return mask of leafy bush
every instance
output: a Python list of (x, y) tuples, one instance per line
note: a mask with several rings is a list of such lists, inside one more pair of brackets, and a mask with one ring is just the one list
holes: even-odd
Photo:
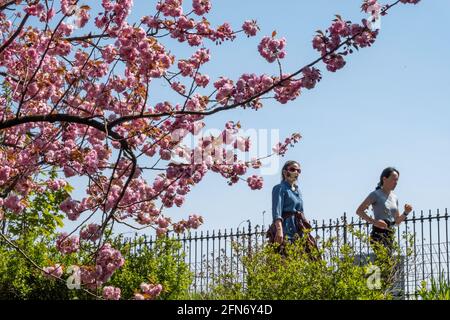
[(417, 293), (418, 297), (423, 300), (450, 300), (450, 283), (442, 275), (438, 282), (435, 278), (431, 278), (431, 287), (429, 290), (427, 287), (427, 282), (423, 281), (420, 288)]
[[(55, 279), (48, 278), (27, 259), (15, 249), (0, 241), (0, 299), (28, 299), (43, 300), (52, 299), (59, 300), (63, 299), (88, 298), (84, 292), (76, 290), (69, 290), (66, 285), (65, 281), (59, 281)], [(34, 244), (29, 243), (24, 251), (29, 258), (39, 266), (43, 267), (53, 265), (55, 261), (63, 261), (63, 268), (77, 263), (69, 256), (62, 256), (50, 245), (50, 241), (42, 241)], [(17, 241), (16, 244), (22, 247), (23, 241)]]
[(180, 252), (181, 245), (178, 241), (168, 238), (159, 238), (150, 248), (144, 244), (138, 252), (132, 252), (129, 243), (122, 248), (121, 251), (125, 259), (125, 263), (113, 276), (108, 285), (112, 285), (121, 288), (122, 298), (128, 299), (132, 298), (135, 292), (138, 292), (139, 286), (142, 282), (162, 284), (163, 290), (157, 299), (168, 300), (184, 299), (187, 298), (189, 287), (192, 281), (193, 276), (184, 260), (184, 253)]
[[(83, 242), (83, 249), (76, 254), (62, 255), (55, 246), (57, 228), (63, 226), (62, 220), (65, 216), (60, 213), (60, 205), (69, 195), (73, 189), (69, 184), (57, 190), (48, 189), (40, 193), (31, 193), (27, 199), (27, 206), (23, 213), (17, 214), (10, 212), (6, 212), (6, 220), (2, 221), (2, 233), (8, 241), (0, 236), (0, 299), (91, 299), (96, 297), (82, 290), (70, 290), (66, 284), (67, 277), (74, 275), (66, 270), (71, 266), (92, 265), (96, 245), (88, 242)], [(181, 244), (170, 238), (158, 239), (150, 250), (144, 244), (138, 252), (131, 250), (130, 245), (121, 245), (121, 238), (113, 236), (111, 230), (107, 229), (104, 235), (104, 240), (113, 243), (121, 252), (126, 262), (105, 285), (120, 287), (122, 298), (127, 299), (133, 298), (135, 292), (139, 292), (139, 287), (142, 282), (163, 285), (163, 290), (158, 299), (179, 299), (186, 296), (191, 282), (192, 276), (182, 254), (180, 252)], [(60, 263), (64, 272), (61, 281), (53, 278), (48, 278), (38, 267), (42, 268), (54, 265)], [(92, 293), (101, 297), (101, 288)], [(56, 177), (56, 173), (50, 173), (52, 178)], [(22, 249), (21, 254), (16, 248)]]
[[(378, 246), (374, 248), (376, 255), (375, 261), (363, 261), (363, 266), (355, 263), (356, 257), (355, 250), (348, 245), (341, 246), (337, 252), (333, 239), (323, 244), (321, 250), (309, 254), (304, 250), (306, 238), (300, 239), (293, 244), (286, 245), (284, 255), (279, 254), (278, 249), (275, 245), (266, 245), (261, 250), (249, 252), (243, 245), (234, 244), (235, 256), (240, 259), (245, 269), (245, 281), (236, 278), (236, 274), (227, 272), (225, 267), (230, 261), (222, 261), (222, 270), (218, 276), (213, 274), (212, 289), (206, 293), (188, 293), (193, 277), (181, 251), (181, 243), (173, 239), (165, 238), (158, 239), (151, 249), (145, 245), (131, 248), (131, 244), (122, 244), (121, 239), (111, 235), (111, 229), (105, 235), (107, 241), (115, 244), (125, 259), (125, 264), (115, 272), (106, 285), (120, 288), (122, 299), (131, 299), (139, 290), (140, 284), (144, 282), (163, 285), (163, 290), (158, 299), (366, 299), (390, 299), (395, 268), (398, 264), (399, 248), (395, 248), (398, 254), (393, 254)], [(56, 228), (62, 224), (58, 207), (72, 189), (68, 188), (33, 195), (29, 200), (29, 205), (23, 215), (8, 216), (7, 233), (14, 245), (20, 247), (30, 260), (23, 256), (12, 246), (0, 238), (0, 299), (90, 299), (95, 298), (82, 290), (68, 290), (65, 281), (69, 275), (65, 273), (60, 281), (45, 277), (42, 271), (38, 270), (31, 261), (42, 267), (50, 266), (57, 262), (62, 264), (65, 272), (70, 265), (91, 265), (95, 248), (94, 244), (85, 244), (81, 254), (73, 255), (62, 255), (54, 247)], [(449, 291), (448, 287), (432, 285), (432, 292), (422, 291), (424, 297), (446, 296)], [(378, 288), (369, 287), (373, 277), (372, 273), (376, 265), (382, 273)], [(367, 242), (363, 235), (355, 232), (360, 241)], [(96, 295), (100, 297), (101, 291), (97, 290)], [(24, 215), (33, 218), (25, 220)]]
[[(139, 285), (143, 282), (163, 284), (163, 291), (157, 299), (183, 299), (187, 296), (192, 277), (188, 267), (182, 255), (178, 253), (180, 244), (171, 239), (158, 239), (151, 249), (145, 246), (139, 252), (133, 253), (128, 246), (120, 248), (126, 262), (113, 276), (107, 285), (121, 288), (121, 295), (123, 299), (132, 299), (135, 292), (139, 292)], [(65, 281), (48, 278), (27, 259), (21, 254), (0, 240), (0, 299), (51, 299), (55, 300), (68, 299), (91, 299), (94, 297), (81, 290), (69, 290)], [(47, 239), (27, 246), (25, 254), (38, 265), (43, 267), (52, 265), (56, 261), (61, 262), (65, 272), (70, 265), (80, 265), (82, 261), (76, 259), (70, 255), (62, 256), (54, 247), (51, 240)], [(85, 255), (83, 261), (87, 261), (89, 257)], [(93, 292), (100, 296), (102, 291)], [(66, 279), (69, 274), (65, 274), (62, 279)]]
[[(31, 192), (25, 200), (27, 206), (21, 214), (17, 214), (10, 211), (5, 211), (5, 220), (1, 222), (4, 224), (2, 231), (4, 234), (8, 234), (9, 238), (25, 240), (26, 239), (32, 242), (41, 237), (51, 237), (56, 231), (57, 227), (63, 227), (63, 220), (65, 216), (61, 213), (60, 208), (61, 203), (68, 197), (73, 189), (71, 185), (67, 184), (63, 188), (56, 190), (46, 189), (42, 192)], [(50, 178), (56, 178), (56, 173), (50, 173)]]
[[(83, 298), (86, 294), (67, 289), (66, 282), (48, 278), (35, 266), (44, 267), (50, 266), (57, 262), (62, 264), (63, 268), (78, 263), (72, 256), (62, 256), (56, 249), (54, 245), (55, 235), (57, 227), (63, 226), (62, 220), (64, 216), (60, 212), (59, 206), (73, 189), (69, 184), (58, 190), (46, 190), (41, 193), (31, 193), (27, 199), (27, 206), (23, 213), (17, 214), (10, 212), (5, 212), (6, 220), (2, 221), (2, 233), (12, 242), (13, 246), (0, 237), (0, 299), (64, 299)], [(29, 259), (25, 258), (15, 247), (20, 248)], [(50, 177), (56, 177), (53, 172)]]
[[(383, 247), (375, 246), (376, 259), (372, 261), (366, 261), (361, 265), (356, 262), (355, 250), (348, 245), (342, 245), (336, 253), (336, 245), (331, 240), (323, 244), (323, 248), (310, 254), (305, 251), (306, 238), (298, 239), (295, 243), (286, 245), (284, 255), (280, 254), (278, 245), (266, 245), (260, 251), (249, 254), (241, 251), (242, 261), (246, 270), (246, 279), (245, 284), (234, 282), (231, 274), (222, 274), (216, 279), (214, 289), (201, 297), (208, 299), (227, 299), (288, 300), (299, 299), (306, 300), (315, 299), (326, 300), (349, 299), (369, 299), (373, 300), (394, 298), (391, 291), (394, 277), (395, 267), (399, 261)], [(374, 287), (372, 279), (377, 279), (372, 275), (373, 270), (380, 270), (379, 282)]]

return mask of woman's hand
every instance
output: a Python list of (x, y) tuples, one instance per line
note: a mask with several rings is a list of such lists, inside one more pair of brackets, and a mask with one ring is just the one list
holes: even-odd
[(404, 207), (404, 214), (407, 215), (413, 210), (413, 207), (409, 204), (405, 204)]
[(277, 230), (274, 241), (277, 243), (282, 244), (284, 239), (283, 231), (284, 230), (276, 228), (278, 229)]
[(310, 221), (306, 218), (303, 212), (304, 211), (297, 211), (301, 216), (304, 222), (306, 222), (310, 227), (311, 225)]
[(386, 222), (382, 220), (375, 220), (373, 224), (376, 227), (382, 229), (388, 229), (388, 226)]

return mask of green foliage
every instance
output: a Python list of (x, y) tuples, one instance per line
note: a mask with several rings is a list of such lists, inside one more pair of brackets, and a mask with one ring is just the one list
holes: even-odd
[[(76, 290), (68, 290), (65, 281), (59, 281), (55, 279), (45, 277), (42, 271), (37, 268), (31, 261), (41, 268), (53, 265), (57, 263), (61, 264), (64, 271), (69, 266), (77, 264), (86, 254), (76, 257), (72, 255), (61, 255), (55, 248), (56, 229), (62, 227), (64, 215), (60, 211), (59, 206), (69, 195), (74, 188), (67, 184), (64, 188), (55, 191), (47, 189), (41, 193), (31, 193), (26, 200), (27, 204), (25, 210), (19, 214), (7, 212), (3, 231), (7, 238), (26, 255), (28, 259), (15, 248), (0, 237), (0, 299), (68, 299), (85, 298), (87, 294)], [(49, 172), (50, 178), (56, 178), (56, 172)]]
[[(75, 255), (62, 255), (54, 248), (54, 239), (46, 238), (34, 243), (29, 243), (24, 251), (29, 258), (41, 267), (50, 266), (56, 263), (62, 264), (64, 272), (63, 281), (45, 277), (43, 273), (21, 254), (0, 240), (0, 299), (35, 299), (39, 300), (90, 299), (94, 298), (83, 291), (75, 289), (69, 290), (66, 284), (66, 280), (70, 274), (66, 273), (68, 266), (88, 264), (90, 257), (88, 252)], [(139, 287), (142, 282), (163, 284), (163, 291), (158, 299), (182, 299), (186, 297), (192, 280), (192, 275), (182, 255), (178, 253), (181, 245), (173, 240), (159, 238), (151, 249), (145, 246), (138, 252), (132, 254), (129, 246), (122, 247), (121, 250), (126, 262), (105, 285), (120, 287), (123, 299), (132, 299), (135, 292), (139, 292)], [(14, 243), (22, 247), (23, 241), (19, 240)], [(101, 296), (101, 289), (93, 294)]]
[(169, 300), (183, 299), (187, 298), (188, 290), (193, 276), (184, 260), (184, 253), (180, 252), (181, 247), (181, 243), (175, 240), (168, 238), (158, 238), (151, 248), (143, 244), (140, 250), (136, 253), (132, 252), (129, 244), (122, 248), (121, 251), (125, 259), (125, 263), (113, 276), (109, 284), (121, 288), (122, 297), (126, 299), (132, 298), (134, 294), (140, 292), (139, 287), (142, 282), (154, 284), (162, 284), (163, 290), (158, 299)]
[[(55, 233), (56, 229), (63, 226), (64, 215), (60, 211), (60, 205), (70, 194), (74, 188), (68, 184), (63, 188), (55, 191), (48, 189), (41, 193), (33, 192), (28, 196), (26, 209), (21, 214), (17, 214), (10, 212), (6, 212), (7, 229), (6, 232), (11, 238), (24, 240), (26, 238), (32, 241), (41, 236), (48, 237)], [(55, 173), (50, 173), (50, 178), (56, 178)]]
[[(267, 245), (257, 252), (249, 253), (243, 251), (239, 254), (244, 257), (242, 261), (246, 270), (246, 277), (245, 286), (238, 282), (234, 282), (230, 274), (221, 274), (216, 280), (213, 290), (201, 297), (208, 299), (293, 300), (299, 299), (306, 300), (315, 299), (326, 300), (349, 299), (353, 300), (364, 299), (376, 300), (381, 299), (391, 299), (392, 295), (389, 291), (392, 285), (392, 275), (398, 260), (383, 247), (375, 246), (376, 258), (373, 262), (367, 261), (361, 265), (355, 262), (356, 258), (355, 250), (348, 245), (341, 246), (337, 252), (333, 240), (327, 241), (319, 251), (315, 250), (311, 253), (306, 252), (306, 237), (284, 247), (284, 254), (280, 254), (278, 245)], [(381, 270), (381, 275), (376, 286), (371, 286), (372, 270)], [(326, 256), (329, 259), (321, 259)]]
[(429, 290), (427, 287), (427, 282), (425, 281), (422, 282), (421, 287), (416, 294), (423, 300), (450, 300), (450, 284), (448, 280), (446, 280), (444, 276), (441, 276), (438, 282), (435, 278), (431, 278), (431, 287)]
[[(87, 298), (86, 294), (77, 290), (68, 290), (65, 281), (59, 281), (55, 279), (45, 277), (42, 272), (38, 269), (27, 259), (15, 249), (0, 241), (0, 300), (13, 299), (22, 299), (45, 300)], [(39, 266), (50, 266), (57, 262), (63, 265), (64, 271), (69, 265), (73, 265), (76, 262), (73, 257), (60, 255), (53, 247), (49, 241), (41, 241), (33, 244), (29, 244), (24, 251), (29, 258)], [(16, 242), (19, 246), (21, 244)]]
[[(33, 193), (26, 199), (27, 203), (26, 209), (20, 214), (6, 212), (6, 223), (3, 234), (27, 255), (28, 259), (0, 237), (0, 299), (93, 299), (90, 295), (82, 290), (68, 290), (65, 280), (72, 274), (66, 272), (69, 266), (93, 265), (93, 253), (97, 249), (96, 245), (88, 242), (83, 244), (83, 250), (76, 254), (62, 255), (55, 249), (56, 232), (58, 227), (62, 227), (64, 215), (60, 211), (60, 205), (70, 194), (73, 188), (69, 185), (61, 189), (54, 191), (46, 189), (43, 193)], [(107, 242), (116, 243), (115, 247), (120, 249), (126, 262), (113, 276), (107, 284), (121, 288), (123, 298), (128, 299), (133, 297), (135, 292), (139, 292), (139, 285), (143, 282), (163, 285), (163, 292), (158, 299), (180, 299), (186, 296), (192, 279), (192, 275), (180, 251), (181, 244), (175, 240), (167, 239), (158, 239), (151, 249), (144, 244), (139, 252), (134, 252), (128, 247), (120, 244), (121, 238), (113, 237), (111, 228), (106, 228), (103, 240)], [(57, 263), (62, 265), (64, 272), (62, 281), (46, 277), (31, 261), (41, 268), (51, 266)], [(56, 173), (50, 172), (50, 178), (56, 178)], [(98, 290), (95, 295), (102, 295)]]
[[(248, 251), (248, 246), (234, 244), (235, 258), (240, 259), (245, 269), (245, 282), (233, 272), (227, 272), (225, 267), (231, 261), (223, 261), (219, 275), (210, 272), (213, 282), (208, 293), (189, 293), (189, 288), (192, 282), (193, 276), (184, 260), (180, 242), (169, 238), (158, 239), (150, 249), (146, 244), (131, 248), (130, 244), (121, 245), (121, 238), (115, 237), (108, 228), (104, 238), (120, 250), (126, 262), (105, 285), (120, 287), (123, 299), (131, 299), (135, 293), (140, 292), (139, 287), (142, 282), (163, 285), (163, 290), (158, 299), (268, 299), (392, 299), (391, 289), (399, 254), (398, 246), (391, 252), (377, 245), (373, 247), (377, 258), (373, 261), (363, 261), (362, 265), (356, 263), (356, 250), (348, 245), (338, 247), (332, 239), (322, 245), (320, 251), (306, 252), (306, 238), (300, 239), (294, 243), (286, 245), (282, 255), (276, 245), (267, 245), (259, 250)], [(92, 244), (84, 244), (80, 254), (61, 255), (54, 246), (57, 227), (61, 226), (63, 216), (59, 211), (60, 204), (71, 192), (71, 186), (59, 190), (33, 194), (27, 199), (28, 204), (24, 213), (19, 215), (8, 213), (7, 236), (33, 261), (40, 267), (52, 266), (56, 263), (61, 263), (65, 272), (72, 265), (93, 265), (92, 254), (97, 247)], [(31, 262), (6, 242), (0, 239), (0, 299), (90, 299), (94, 298), (81, 290), (68, 290), (65, 281), (70, 274), (64, 273), (61, 281), (45, 277)], [(449, 298), (450, 287), (442, 282), (438, 285), (432, 282), (432, 290), (426, 291), (425, 286), (420, 292), (422, 298)], [(379, 286), (374, 287), (370, 285), (375, 266), (381, 271)], [(367, 243), (369, 239), (362, 233), (350, 229), (360, 241)], [(94, 293), (101, 296), (101, 290)]]

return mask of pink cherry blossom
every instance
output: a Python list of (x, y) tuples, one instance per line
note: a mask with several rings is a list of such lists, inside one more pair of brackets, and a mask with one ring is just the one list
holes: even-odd
[(167, 160), (167, 161), (171, 159), (171, 154), (170, 150), (165, 150), (161, 149), (160, 151), (160, 155), (162, 160)]
[(156, 228), (156, 234), (158, 238), (162, 238), (162, 237), (166, 236), (166, 235), (168, 231), (168, 229), (164, 228)]
[(135, 294), (135, 299), (138, 300), (150, 300), (154, 299), (158, 296), (159, 296), (163, 289), (162, 285), (160, 284), (156, 284), (141, 283), (140, 288), (142, 292), (142, 294), (138, 293), (139, 294)]
[[(59, 234), (56, 241), (56, 249), (64, 254), (73, 254), (82, 249), (92, 247), (100, 240), (92, 265), (80, 265), (81, 282), (89, 289), (99, 290), (124, 263), (122, 255), (102, 238), (100, 226), (92, 222), (108, 219), (108, 223), (127, 223), (153, 228), (159, 236), (197, 228), (204, 222), (200, 215), (192, 215), (187, 219), (174, 222), (162, 210), (175, 206), (183, 208), (190, 192), (210, 173), (218, 175), (231, 185), (244, 181), (253, 189), (261, 189), (264, 181), (250, 171), (260, 168), (262, 157), (243, 162), (238, 156), (248, 156), (253, 147), (250, 138), (238, 135), (241, 124), (237, 121), (228, 121), (221, 132), (207, 137), (200, 137), (209, 116), (216, 112), (234, 108), (260, 110), (271, 97), (283, 105), (302, 96), (302, 90), (315, 88), (326, 71), (336, 72), (345, 66), (354, 50), (369, 47), (374, 44), (380, 31), (372, 31), (371, 19), (384, 14), (399, 3), (418, 4), (419, 0), (404, 0), (385, 6), (374, 0), (363, 0), (362, 10), (367, 19), (357, 23), (338, 16), (322, 30), (313, 35), (312, 44), (315, 56), (311, 61), (291, 60), (293, 64), (302, 63), (288, 74), (282, 63), (286, 55), (286, 40), (273, 33), (271, 37), (263, 37), (258, 46), (259, 53), (268, 63), (278, 62), (268, 73), (246, 71), (236, 76), (209, 73), (208, 64), (214, 59), (211, 55), (223, 42), (255, 36), (259, 29), (255, 20), (246, 20), (235, 25), (225, 21), (208, 20), (207, 15), (212, 9), (211, 0), (157, 0), (144, 17), (131, 16), (132, 0), (101, 0), (93, 9), (76, 0), (60, 0), (48, 8), (43, 1), (11, 1), (0, 14), (0, 30), (4, 36), (0, 51), (1, 85), (8, 89), (0, 97), (2, 145), (0, 152), (0, 188), (5, 194), (0, 200), (0, 219), (23, 212), (34, 195), (52, 191), (68, 191), (67, 184), (70, 178), (80, 180), (81, 201), (66, 197), (59, 207), (73, 222), (86, 212), (86, 224), (77, 235)], [(284, 156), (300, 139), (300, 135), (294, 134), (273, 146), (274, 155)], [(154, 284), (135, 294), (136, 299), (154, 298), (162, 291), (161, 286)], [(103, 292), (106, 299), (121, 297), (119, 288), (105, 287)], [(58, 273), (56, 264), (46, 267), (45, 273)], [(195, 135), (193, 146), (183, 143)], [(157, 99), (166, 94), (168, 99)], [(240, 43), (233, 50), (239, 51)]]
[(270, 63), (272, 63), (278, 59), (283, 59), (286, 55), (285, 47), (286, 45), (286, 38), (276, 39), (267, 36), (263, 38), (258, 46), (258, 50), (262, 57), (263, 57)]
[(164, 0), (162, 1), (161, 1), (157, 4), (156, 9), (161, 11), (165, 16), (178, 17), (179, 17), (183, 14), (183, 10), (181, 6), (182, 2), (182, 0)]
[(191, 214), (193, 215), (190, 215), (186, 225), (187, 228), (197, 229), (200, 225), (204, 223), (203, 217), (195, 214)]
[(43, 269), (45, 273), (44, 275), (48, 278), (53, 279), (52, 275), (53, 276), (55, 276), (59, 278), (63, 275), (63, 269), (62, 265), (58, 264), (55, 264), (55, 265), (47, 267), (44, 267)]
[(6, 208), (11, 210), (12, 211), (17, 214), (21, 213), (25, 208), (25, 207), (20, 198), (16, 195), (10, 195), (4, 200), (3, 204)]
[(72, 236), (68, 237), (68, 235), (65, 231), (58, 236), (56, 243), (56, 246), (59, 251), (64, 254), (70, 254), (78, 251), (79, 249), (79, 238), (76, 236)]
[(401, 0), (399, 1), (405, 4), (416, 4), (420, 2), (422, 0)]
[(335, 54), (333, 54), (331, 55), (325, 59), (325, 61), (327, 65), (327, 70), (331, 72), (335, 72), (340, 69), (344, 67), (346, 63), (344, 59), (341, 55)]
[(247, 180), (247, 182), (249, 186), (252, 190), (257, 190), (262, 189), (263, 185), (263, 178), (255, 175), (251, 175)]
[(47, 185), (51, 190), (56, 191), (61, 189), (67, 186), (67, 182), (65, 180), (59, 179), (54, 179), (56, 180), (51, 180), (47, 181)]
[(364, 0), (364, 1), (361, 7), (363, 11), (371, 15), (373, 19), (378, 19), (380, 15), (382, 7), (378, 2), (378, 0)]
[(322, 52), (326, 49), (326, 45), (325, 40), (326, 39), (324, 36), (316, 35), (313, 39), (313, 48), (320, 52)]
[(179, 82), (173, 82), (171, 85), (172, 89), (173, 89), (177, 92), (181, 94), (185, 94), (186, 90), (185, 86), (183, 85)]
[(218, 42), (219, 43), (222, 41), (228, 40), (232, 40), (236, 37), (229, 23), (225, 23), (221, 25), (209, 36), (210, 39)]
[(80, 238), (84, 240), (86, 240), (95, 241), (99, 239), (101, 235), (101, 226), (97, 224), (91, 223), (84, 227), (80, 232)]
[(145, 300), (145, 299), (144, 295), (143, 295), (139, 293), (135, 293), (134, 298), (134, 300)]
[(196, 14), (201, 16), (210, 11), (212, 6), (210, 0), (193, 0), (193, 7), (194, 11)]
[(57, 11), (53, 8), (50, 8), (48, 11), (41, 13), (39, 21), (40, 20), (42, 22), (50, 22), (51, 19), (55, 16), (56, 12)]
[(223, 104), (226, 104), (233, 94), (235, 90), (233, 83), (233, 81), (223, 77), (222, 76), (219, 80), (214, 83), (214, 86), (218, 91), (216, 95), (216, 100)]
[(109, 280), (113, 273), (118, 269), (124, 265), (124, 259), (119, 251), (111, 247), (110, 243), (105, 243), (102, 247), (99, 252), (96, 259), (96, 264), (100, 272), (98, 278), (98, 280), (104, 283)]
[(309, 68), (305, 68), (303, 71), (303, 77), (301, 81), (302, 87), (303, 87), (307, 89), (312, 89), (315, 87), (316, 83), (320, 81), (321, 79), (321, 74), (320, 70), (313, 67)]
[(161, 217), (157, 219), (157, 222), (160, 228), (167, 228), (169, 226), (170, 222), (168, 219)]
[(249, 20), (245, 21), (242, 27), (245, 33), (248, 37), (255, 36), (259, 29), (258, 25), (257, 25), (255, 20)]
[(23, 10), (30, 15), (34, 16), (38, 16), (42, 14), (45, 8), (43, 4), (41, 3), (36, 3), (38, 4), (29, 5)]
[(195, 77), (195, 81), (198, 86), (201, 87), (205, 88), (209, 83), (209, 77), (207, 75), (197, 74)]
[(250, 150), (251, 142), (249, 138), (246, 138), (238, 137), (235, 142), (233, 146), (243, 152), (247, 152)]
[(107, 286), (103, 288), (103, 292), (102, 295), (104, 299), (109, 300), (119, 300), (121, 296), (121, 292), (120, 288), (118, 288), (111, 286)]
[(8, 166), (3, 166), (1, 167), (0, 168), (0, 185), (5, 183), (9, 178), (13, 170)]
[(349, 35), (350, 35), (350, 29), (347, 23), (341, 19), (336, 19), (336, 21), (331, 25), (330, 29), (329, 29), (332, 36), (335, 35), (345, 37)]
[[(234, 102), (240, 102), (251, 99), (252, 97), (261, 92), (266, 90), (274, 84), (273, 78), (267, 75), (263, 75), (259, 76), (254, 74), (243, 74), (237, 81), (235, 90), (233, 90)], [(260, 107), (258, 99), (254, 99), (251, 104), (256, 110), (259, 106)]]
[(277, 87), (274, 89), (275, 93), (275, 99), (282, 104), (285, 104), (291, 100), (295, 100), (300, 94), (301, 93), (302, 81), (300, 80), (292, 79), (288, 79), (289, 75), (283, 75), (283, 79), (287, 79), (287, 80), (284, 81), (281, 86)]
[(278, 155), (284, 156), (287, 151), (289, 146), (293, 146), (294, 144), (299, 142), (302, 137), (299, 133), (295, 133), (291, 135), (291, 137), (285, 139), (284, 143), (277, 143), (273, 148), (274, 153)]

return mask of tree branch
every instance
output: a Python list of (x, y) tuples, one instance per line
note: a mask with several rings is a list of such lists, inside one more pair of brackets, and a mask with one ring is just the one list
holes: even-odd
[(8, 7), (9, 6), (15, 3), (17, 1), (13, 0), (10, 0), (12, 1), (7, 2), (4, 4), (0, 6), (0, 11), (2, 11)]
[(22, 20), (19, 26), (12, 36), (0, 47), (0, 54), (11, 44), (20, 33), (29, 17), (29, 16), (28, 12)]
[(111, 36), (108, 34), (102, 34), (96, 35), (88, 34), (90, 35), (74, 37), (65, 38), (63, 39), (70, 42), (73, 41), (85, 41), (98, 38), (107, 38)]
[[(293, 73), (289, 76), (281, 79), (266, 89), (243, 101), (227, 106), (218, 107), (209, 111), (179, 111), (150, 114), (138, 115), (130, 115), (121, 117), (109, 123), (108, 128), (111, 129), (117, 125), (140, 118), (158, 118), (164, 116), (187, 115), (193, 115), (208, 116), (222, 111), (229, 110), (248, 104), (254, 100), (270, 92), (277, 87), (281, 86), (304, 71), (306, 69), (315, 65), (344, 46), (347, 45), (356, 38), (368, 30), (368, 28), (364, 28), (363, 30), (344, 41), (338, 46), (332, 50), (321, 56), (312, 62)], [(385, 14), (393, 7), (400, 3), (400, 0), (395, 1), (397, 2), (387, 6), (382, 10), (381, 14)]]
[[(41, 271), (43, 273), (48, 275), (61, 282), (66, 283), (66, 281), (52, 274), (49, 274), (34, 261), (19, 247), (16, 245), (11, 241), (4, 235), (0, 233), (0, 236), (12, 247), (16, 250), (27, 260), (37, 269)], [(103, 298), (94, 294), (91, 292), (83, 288), (80, 289), (82, 290), (88, 294), (98, 299), (104, 300), (103, 299)]]

